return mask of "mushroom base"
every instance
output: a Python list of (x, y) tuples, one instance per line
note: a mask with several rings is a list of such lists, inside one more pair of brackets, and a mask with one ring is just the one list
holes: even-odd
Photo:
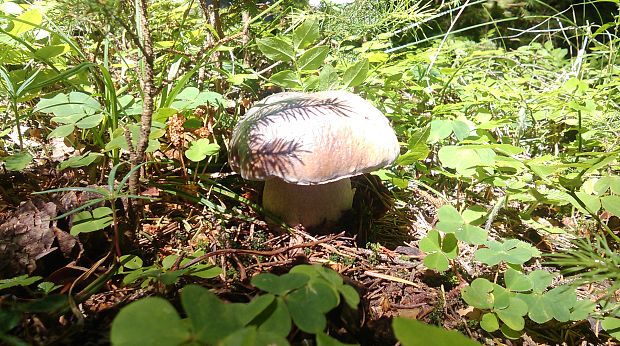
[(266, 179), (263, 194), (263, 207), (268, 211), (279, 217), (290, 226), (302, 225), (307, 228), (321, 225), (326, 222), (338, 221), (343, 212), (352, 208), (354, 192), (349, 178), (343, 179), (329, 183), (316, 185), (299, 185), (288, 183), (278, 178)]

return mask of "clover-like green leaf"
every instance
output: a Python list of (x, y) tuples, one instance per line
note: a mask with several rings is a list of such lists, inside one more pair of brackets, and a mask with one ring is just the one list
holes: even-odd
[(528, 307), (527, 303), (520, 299), (516, 297), (511, 297), (510, 300), (509, 306), (504, 309), (495, 310), (495, 312), (501, 321), (505, 323), (508, 327), (514, 330), (519, 331), (523, 329), (525, 325), (525, 321), (523, 317), (528, 313)]
[(493, 332), (499, 329), (500, 328), (499, 323), (497, 317), (494, 313), (488, 312), (490, 313), (485, 313), (482, 317), (480, 324), (481, 328), (488, 332)]
[(292, 327), (291, 317), (285, 301), (280, 297), (276, 297), (275, 301), (250, 323), (259, 325), (259, 331), (269, 332), (280, 336), (285, 337), (289, 334)]
[(601, 198), (602, 207), (607, 211), (618, 217), (620, 217), (620, 196), (614, 195), (608, 195), (610, 196), (605, 196)]
[(290, 291), (301, 287), (307, 283), (310, 279), (310, 276), (299, 273), (289, 273), (279, 276), (269, 273), (262, 273), (252, 278), (251, 283), (256, 287), (264, 291), (278, 295), (282, 295)]
[(520, 265), (528, 261), (533, 257), (540, 257), (540, 251), (525, 242), (515, 239), (509, 239), (502, 243), (493, 240), (486, 242), (486, 248), (480, 248), (475, 253), (476, 260), (491, 266), (496, 265), (501, 262), (506, 262), (512, 264)]
[(173, 306), (167, 300), (157, 297), (148, 297), (129, 304), (120, 311), (112, 323), (110, 337), (112, 345), (117, 346), (127, 346), (144, 344), (147, 345), (179, 345), (189, 341), (190, 337), (189, 325), (182, 320)]
[(430, 126), (430, 134), (427, 141), (430, 144), (438, 143), (437, 142), (448, 137), (452, 134), (453, 130), (452, 121), (450, 120), (436, 119), (431, 121)]
[(443, 272), (449, 269), (449, 261), (443, 253), (439, 252), (435, 252), (427, 255), (423, 258), (423, 263), (427, 268), (435, 270), (439, 272)]
[(533, 285), (532, 289), (535, 292), (543, 292), (551, 285), (554, 275), (544, 270), (536, 270), (528, 274), (528, 276)]
[(464, 221), (462, 217), (457, 210), (453, 206), (449, 205), (445, 205), (437, 210), (437, 214), (439, 221), (436, 226), (437, 229), (443, 232), (448, 233), (455, 233), (461, 228), (464, 223)]
[(480, 227), (469, 224), (465, 224), (460, 228), (455, 233), (456, 238), (469, 244), (474, 245), (481, 245), (487, 240), (488, 236), (488, 232)]
[(443, 239), (438, 231), (432, 230), (428, 232), (426, 237), (420, 240), (419, 244), (420, 250), (426, 252), (423, 262), (427, 267), (441, 272), (446, 271), (449, 267), (449, 260), (456, 258), (458, 251), (458, 243), (454, 234), (446, 234)]
[(493, 289), (492, 293), (493, 297), (493, 310), (503, 309), (507, 308), (510, 304), (510, 298), (514, 296), (514, 294), (505, 288), (493, 282)]
[(416, 320), (399, 317), (393, 320), (392, 325), (395, 335), (402, 346), (422, 346), (426, 345), (431, 346), (446, 345), (475, 346), (480, 344), (455, 331), (449, 331), (442, 328), (424, 323)]
[(239, 319), (242, 325), (249, 325), (252, 321), (258, 317), (275, 302), (276, 297), (271, 294), (264, 294), (258, 296), (248, 303), (245, 304), (241, 303), (234, 303), (230, 305), (234, 313)]
[(181, 300), (183, 307), (189, 318), (197, 339), (202, 343), (213, 344), (243, 327), (242, 323), (236, 309), (233, 305), (223, 303), (217, 296), (205, 288), (195, 285), (189, 285), (184, 287), (181, 293)]
[(219, 145), (216, 143), (211, 143), (208, 138), (202, 138), (190, 143), (190, 148), (185, 152), (185, 156), (192, 161), (197, 162), (204, 160), (208, 156), (217, 154), (219, 151)]
[(73, 124), (64, 124), (66, 125), (61, 125), (55, 128), (49, 133), (47, 137), (48, 139), (55, 138), (63, 138), (71, 134), (72, 134), (75, 129), (75, 125)]
[(436, 226), (437, 229), (445, 233), (454, 233), (457, 239), (473, 245), (479, 245), (484, 243), (488, 236), (487, 231), (477, 226), (466, 223), (460, 213), (451, 205), (443, 205), (437, 212), (439, 221)]
[(601, 324), (601, 325), (605, 331), (606, 331), (612, 336), (618, 340), (620, 340), (620, 319), (615, 317), (611, 317), (609, 316), (604, 318)]
[(488, 280), (483, 278), (477, 278), (469, 286), (464, 288), (461, 292), (462, 297), (465, 301), (468, 304), (479, 309), (492, 309), (494, 300), (492, 293), (494, 287), (492, 283)]
[(588, 299), (584, 299), (582, 300), (578, 300), (575, 304), (571, 310), (570, 315), (570, 321), (579, 321), (587, 319), (590, 314), (594, 311), (596, 307), (596, 303)]
[(519, 271), (515, 270), (509, 267), (504, 274), (505, 284), (508, 289), (514, 292), (522, 292), (531, 290), (533, 288), (533, 284), (529, 276), (526, 275)]

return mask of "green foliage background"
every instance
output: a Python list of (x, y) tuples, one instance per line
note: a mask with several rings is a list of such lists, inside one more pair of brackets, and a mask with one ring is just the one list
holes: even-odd
[[(162, 191), (186, 198), (216, 214), (229, 213), (248, 221), (235, 205), (242, 204), (261, 210), (242, 196), (239, 188), (206, 176), (226, 170), (226, 150), (231, 129), (251, 103), (273, 92), (347, 89), (365, 97), (388, 116), (402, 144), (402, 154), (393, 166), (377, 172), (396, 200), (394, 209), (404, 214), (414, 208), (412, 197), (420, 188), (445, 202), (437, 211), (437, 224), (415, 243), (425, 254), (424, 263), (430, 270), (459, 273), (468, 285), (462, 292), (464, 302), (480, 311), (479, 326), (486, 332), (515, 340), (527, 332), (527, 323), (583, 321), (590, 316), (602, 321), (602, 327), (617, 339), (618, 305), (610, 298), (617, 286), (618, 236), (609, 221), (620, 217), (619, 136), (620, 120), (619, 13), (617, 1), (574, 2), (452, 1), (385, 1), (359, 0), (344, 6), (323, 2), (319, 8), (310, 8), (305, 2), (288, 0), (265, 2), (233, 1), (210, 7), (198, 1), (147, 1), (155, 52), (154, 80), (157, 91), (147, 153), (150, 161), (177, 171), (198, 187), (196, 194), (186, 194), (176, 180), (147, 169), (147, 178), (162, 181)], [(143, 34), (134, 5), (120, 1), (58, 1), (0, 3), (0, 159), (6, 172), (36, 172), (40, 160), (54, 161), (55, 169), (87, 172), (85, 184), (108, 179), (108, 190), (98, 190), (107, 206), (77, 214), (75, 233), (117, 229), (116, 200), (129, 195), (121, 194), (126, 178), (116, 187), (116, 173), (137, 141), (143, 109)], [(124, 277), (124, 285), (178, 285), (181, 276), (215, 277), (220, 269), (202, 266), (180, 271), (163, 264), (124, 266), (125, 257), (109, 275)], [(205, 127), (211, 132), (204, 138), (190, 137), (181, 157), (162, 159), (161, 153), (173, 146), (166, 134), (175, 115), (182, 115), (186, 132)], [(33, 312), (16, 303), (2, 316), (7, 323), (0, 330), (1, 340), (18, 345), (20, 341), (11, 334), (23, 314)], [(170, 304), (160, 298), (150, 298), (143, 308), (168, 311), (167, 320), (181, 331), (176, 341), (188, 339), (188, 329)], [(524, 236), (523, 229), (536, 233), (538, 239), (558, 244), (551, 259)], [(318, 344), (333, 344), (323, 325), (305, 330), (292, 310), (292, 319), (300, 329), (317, 335)], [(21, 276), (3, 279), (0, 289), (31, 286), (40, 280)], [(597, 299), (577, 296), (576, 286), (595, 283), (602, 286)], [(58, 288), (44, 282), (27, 298), (46, 299)], [(75, 151), (71, 157), (51, 158), (55, 139)], [(242, 338), (261, 338), (259, 323), (244, 322)], [(472, 262), (484, 270), (467, 273), (461, 261)], [(379, 225), (371, 232), (370, 241), (382, 242)], [(230, 202), (215, 204), (211, 193)], [(253, 282), (259, 289), (277, 295), (266, 286)], [(552, 262), (558, 270), (538, 269)], [(286, 332), (273, 338), (286, 342)], [(316, 314), (320, 320), (332, 307)]]

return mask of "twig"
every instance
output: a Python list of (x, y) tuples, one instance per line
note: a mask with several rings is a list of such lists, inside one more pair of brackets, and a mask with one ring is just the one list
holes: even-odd
[(222, 249), (213, 251), (201, 256), (194, 259), (189, 262), (181, 267), (179, 269), (184, 269), (189, 267), (206, 259), (214, 256), (226, 254), (242, 254), (264, 256), (275, 256), (289, 251), (294, 249), (301, 248), (313, 247), (317, 245), (331, 241), (343, 235), (343, 233), (338, 234), (334, 235), (316, 241), (303, 243), (272, 250), (263, 251), (265, 250), (239, 249)]

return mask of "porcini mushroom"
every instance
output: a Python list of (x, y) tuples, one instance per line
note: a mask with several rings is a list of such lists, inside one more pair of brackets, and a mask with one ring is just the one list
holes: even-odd
[(351, 187), (350, 177), (375, 170), (392, 163), (399, 154), (399, 143), (387, 118), (369, 102), (354, 94), (344, 91), (323, 91), (314, 93), (283, 92), (268, 97), (253, 106), (234, 128), (229, 148), (229, 163), (233, 170), (247, 180), (264, 180), (263, 207), (291, 226), (301, 224), (307, 228), (338, 220), (343, 212), (351, 208), (354, 192)]

